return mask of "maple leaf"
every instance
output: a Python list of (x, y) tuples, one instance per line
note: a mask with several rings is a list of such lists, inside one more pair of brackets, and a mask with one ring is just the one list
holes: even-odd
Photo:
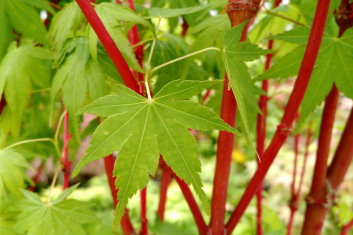
[[(335, 83), (336, 87), (348, 97), (353, 99), (353, 67), (350, 65), (353, 64), (353, 55), (349, 52), (353, 47), (352, 39), (353, 37), (353, 30), (349, 30), (341, 37), (334, 36), (328, 32), (325, 33), (313, 73), (312, 74), (308, 87), (302, 102), (299, 121), (300, 125), (316, 107), (319, 106), (326, 97)], [(296, 75), (298, 72), (304, 52), (305, 45), (309, 34), (309, 29), (303, 28), (297, 28), (279, 35), (273, 36), (270, 38), (298, 44), (300, 46), (287, 55), (282, 57), (280, 61), (273, 66), (263, 74), (256, 79), (276, 78), (279, 77), (284, 78)]]
[(75, 176), (88, 163), (101, 158), (115, 151), (119, 151), (115, 166), (114, 174), (117, 176), (116, 185), (119, 190), (116, 221), (120, 221), (121, 216), (128, 201), (138, 190), (143, 188), (147, 185), (150, 175), (154, 175), (158, 166), (160, 153), (162, 154), (167, 164), (172, 168), (175, 173), (187, 183), (192, 185), (207, 211), (209, 210), (209, 203), (203, 190), (200, 176), (201, 164), (197, 157), (199, 153), (196, 140), (186, 128), (201, 130), (210, 130), (215, 129), (233, 132), (236, 131), (221, 120), (218, 116), (208, 109), (196, 103), (186, 100), (207, 88), (220, 82), (214, 81), (173, 81), (164, 86), (152, 99), (147, 99), (125, 87), (119, 85), (116, 89), (117, 95), (110, 95), (100, 98), (84, 108), (80, 113), (85, 112), (108, 118), (97, 127), (85, 155), (78, 164), (73, 173)]
[(250, 143), (249, 134), (251, 127), (252, 120), (254, 120), (258, 109), (255, 97), (255, 89), (245, 62), (257, 59), (262, 55), (269, 53), (272, 51), (262, 49), (255, 45), (247, 41), (239, 42), (245, 22), (244, 23), (232, 28), (225, 33), (223, 40), (222, 58), (229, 78), (229, 84), (233, 91), (236, 100), (242, 123), (242, 128), (245, 136)]
[(14, 194), (20, 197), (21, 195), (19, 190), (25, 186), (25, 169), (30, 168), (30, 166), (27, 162), (22, 155), (12, 150), (0, 150), (0, 197), (3, 197), (6, 192), (9, 191)]
[(1, 58), (12, 38), (12, 30), (15, 29), (17, 33), (22, 33), (26, 37), (31, 38), (43, 43), (45, 42), (45, 38), (46, 30), (38, 12), (35, 8), (45, 9), (53, 14), (55, 13), (49, 5), (48, 1), (44, 0), (38, 0), (34, 1), (26, 0), (14, 0), (8, 1), (4, 0), (0, 2), (0, 58)]
[(42, 202), (38, 195), (26, 190), (21, 190), (25, 198), (17, 203), (14, 209), (19, 211), (18, 219), (14, 229), (19, 232), (22, 233), (26, 232), (27, 235), (47, 235), (49, 230), (51, 235), (82, 235), (86, 234), (85, 230), (82, 228), (82, 224), (85, 224), (94, 221), (95, 217), (90, 213), (89, 204), (71, 199), (63, 200), (68, 196), (76, 189), (78, 185), (66, 189), (56, 200), (49, 202)]
[(74, 134), (78, 137), (79, 130), (78, 117), (74, 117), (74, 113), (81, 108), (87, 103), (88, 97), (92, 100), (96, 99), (104, 95), (108, 94), (108, 86), (106, 83), (106, 75), (98, 62), (94, 59), (92, 57), (89, 52), (89, 48), (88, 39), (81, 37), (69, 42), (66, 46), (67, 50), (73, 49), (73, 50), (56, 72), (52, 85), (51, 96), (51, 108), (53, 111), (54, 105), (54, 101), (60, 90), (62, 91), (63, 101), (70, 115), (70, 119), (74, 128)]
[(30, 43), (17, 47), (16, 42), (13, 42), (9, 47), (5, 57), (1, 62), (0, 67), (0, 101), (3, 93), (4, 94), (9, 108), (9, 118), (0, 120), (0, 128), (4, 130), (9, 129), (14, 135), (18, 135), (20, 124), (25, 108), (29, 101), (32, 84), (35, 84), (43, 88), (48, 86), (50, 77), (50, 60), (52, 56), (50, 52), (44, 48), (36, 47)]

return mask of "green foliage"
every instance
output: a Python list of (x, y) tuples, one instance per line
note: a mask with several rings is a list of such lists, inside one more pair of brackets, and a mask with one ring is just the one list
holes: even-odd
[(17, 48), (16, 43), (12, 43), (5, 57), (0, 64), (0, 100), (3, 93), (4, 93), (8, 106), (7, 112), (8, 118), (5, 117), (0, 119), (0, 125), (5, 132), (10, 131), (15, 135), (18, 135), (21, 120), (25, 109), (29, 101), (32, 87), (35, 86), (42, 88), (49, 86), (50, 72), (50, 61), (51, 54), (45, 48), (36, 47), (31, 43), (25, 44), (18, 47)]
[[(352, 40), (353, 35), (352, 30), (348, 30), (342, 37), (331, 36), (327, 31), (324, 37), (322, 44), (308, 88), (301, 107), (300, 122), (304, 121), (308, 116), (326, 97), (334, 84), (348, 97), (353, 98), (353, 77), (352, 72), (353, 68), (347, 64), (353, 63), (353, 56), (350, 51), (353, 45)], [(283, 56), (279, 62), (275, 64), (261, 75), (256, 78), (258, 79), (281, 78), (285, 78), (296, 75), (299, 69), (303, 55), (309, 32), (308, 29), (302, 28), (297, 28), (285, 33), (270, 37), (271, 39), (282, 40), (287, 42), (299, 44), (299, 46), (287, 55)]]
[[(112, 36), (117, 46), (126, 60), (130, 67), (137, 71), (142, 71), (128, 40), (126, 33), (131, 26), (136, 23), (142, 24), (146, 26), (150, 26), (150, 24), (141, 17), (137, 15), (130, 8), (116, 4), (112, 3), (102, 3), (94, 7), (97, 13), (103, 22), (111, 36)], [(93, 57), (96, 57), (96, 53), (94, 49), (97, 43), (97, 37), (90, 26), (88, 30), (90, 41), (90, 46)]]
[(52, 84), (51, 96), (52, 106), (54, 106), (54, 101), (60, 90), (62, 91), (63, 101), (69, 113), (72, 114), (70, 118), (75, 126), (75, 134), (78, 134), (78, 118), (73, 115), (86, 104), (88, 97), (92, 100), (96, 99), (104, 95), (108, 94), (108, 86), (106, 83), (106, 76), (101, 67), (90, 55), (87, 38), (78, 38), (68, 43), (67, 48), (74, 48), (74, 49), (57, 71)]
[[(40, 42), (45, 42), (44, 37), (45, 39), (46, 30), (35, 8), (41, 8), (53, 12), (49, 5), (47, 1), (43, 0), (32, 1), (26, 0), (12, 0), (10, 1), (1, 1), (0, 6), (0, 16), (6, 18), (2, 21), (0, 21), (0, 29), (3, 30), (3, 34), (6, 35), (4, 41), (8, 41), (9, 37), (11, 34), (12, 26), (18, 33), (22, 33), (26, 37), (36, 40)], [(0, 48), (0, 57), (1, 59), (1, 51), (4, 49), (1, 49), (5, 44), (1, 44)]]
[(29, 191), (22, 190), (22, 192), (25, 198), (19, 202), (15, 207), (15, 211), (19, 211), (18, 220), (15, 226), (15, 230), (22, 233), (25, 232), (29, 235), (47, 235), (49, 230), (52, 235), (82, 235), (87, 234), (81, 225), (94, 221), (94, 216), (90, 213), (89, 204), (71, 199), (63, 200), (71, 194), (76, 187), (75, 186), (66, 190), (55, 200), (51, 202), (42, 202), (38, 195)]
[(209, 8), (209, 5), (199, 5), (201, 6), (196, 6), (185, 8), (176, 8), (172, 9), (164, 8), (152, 8), (148, 10), (149, 12), (150, 17), (156, 17), (169, 18), (174, 17), (191, 14)]
[(21, 154), (11, 150), (0, 150), (0, 197), (2, 201), (6, 198), (7, 192), (10, 192), (18, 197), (21, 197), (20, 189), (24, 188), (25, 184), (25, 180), (26, 178), (24, 170), (29, 168), (30, 166)]
[(52, 21), (48, 35), (48, 37), (54, 45), (57, 50), (60, 51), (64, 44), (64, 43), (69, 36), (74, 36), (79, 26), (84, 20), (83, 15), (77, 4), (74, 2), (65, 6), (59, 13), (55, 15)]
[(109, 117), (98, 126), (94, 133), (86, 154), (75, 169), (73, 174), (76, 175), (85, 164), (101, 158), (114, 151), (119, 151), (119, 155), (115, 165), (116, 185), (119, 190), (118, 196), (119, 200), (116, 221), (120, 221), (129, 198), (133, 196), (137, 190), (145, 187), (150, 175), (154, 175), (158, 165), (159, 155), (163, 155), (166, 162), (177, 175), (193, 186), (207, 210), (209, 206), (205, 194), (202, 189), (202, 184), (199, 176), (200, 166), (196, 141), (186, 128), (205, 130), (217, 129), (235, 132), (232, 128), (227, 125), (213, 113), (206, 108), (189, 101), (183, 101), (197, 94), (205, 88), (212, 86), (216, 82), (174, 81), (165, 86), (150, 100), (145, 98), (122, 86), (116, 88), (117, 94), (103, 97), (84, 108), (81, 112), (87, 112), (100, 116)]
[(223, 42), (224, 46), (222, 53), (222, 56), (227, 73), (229, 77), (229, 84), (234, 93), (243, 126), (244, 135), (248, 137), (251, 128), (251, 124), (255, 114), (254, 110), (257, 110), (257, 106), (256, 99), (254, 99), (254, 88), (246, 65), (244, 62), (253, 60), (264, 54), (268, 53), (268, 51), (261, 49), (255, 45), (251, 44), (247, 41), (243, 42), (239, 42), (241, 37), (242, 30), (245, 24), (242, 24), (229, 30), (224, 36)]

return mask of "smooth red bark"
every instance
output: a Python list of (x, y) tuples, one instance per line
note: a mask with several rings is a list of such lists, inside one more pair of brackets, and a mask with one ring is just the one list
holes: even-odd
[[(308, 230), (308, 232), (313, 232), (319, 229), (321, 232), (322, 223), (318, 221), (324, 217), (320, 215), (323, 213), (323, 207), (316, 203), (310, 203), (310, 201), (314, 201), (318, 202), (325, 198), (326, 192), (326, 179), (327, 169), (331, 143), (332, 133), (338, 102), (339, 97), (339, 93), (338, 89), (334, 86), (325, 101), (325, 105), (323, 111), (319, 137), (318, 142), (318, 146), (314, 171), (310, 192), (307, 198), (307, 206), (303, 228), (303, 230)], [(317, 221), (313, 221), (317, 218)], [(304, 231), (301, 233), (305, 233)]]
[(160, 187), (159, 202), (158, 207), (157, 214), (159, 218), (163, 223), (164, 219), (164, 215), (166, 204), (168, 187), (172, 179), (172, 175), (169, 170), (165, 165), (166, 164), (160, 164), (160, 169), (161, 167), (162, 173), (160, 183), (161, 184)]
[[(260, 95), (258, 104), (259, 106), (260, 112), (257, 116), (257, 152), (260, 157), (265, 150), (266, 130), (267, 108), (268, 95), (267, 97), (269, 83), (267, 79), (262, 82), (262, 89), (267, 95)], [(263, 235), (262, 222), (262, 186), (261, 184), (257, 193), (256, 192), (257, 208), (256, 227), (257, 235)], [(273, 55), (272, 53), (266, 55), (265, 68), (263, 69), (268, 70), (271, 66)], [(273, 46), (273, 40), (269, 40), (268, 45), (268, 49), (272, 50)]]
[(341, 235), (348, 235), (349, 231), (352, 229), (353, 225), (353, 218), (352, 220), (342, 227), (340, 234)]
[(141, 212), (140, 215), (141, 225), (141, 229), (140, 234), (143, 235), (148, 235), (148, 227), (147, 210), (147, 187), (145, 187), (145, 188), (141, 190), (140, 195), (140, 208)]
[[(233, 148), (234, 140), (234, 135), (230, 133), (224, 131), (220, 131), (218, 140), (217, 145), (217, 151), (216, 168), (215, 175), (213, 183), (213, 189), (211, 209), (211, 215), (210, 226), (212, 230), (213, 234), (223, 234), (224, 227), (225, 207), (227, 196), (230, 169), (231, 161), (231, 156)], [(228, 76), (225, 77), (223, 92), (221, 111), (221, 117), (225, 122), (234, 127), (235, 123), (237, 105), (232, 91), (228, 88)]]
[[(321, 188), (321, 192), (320, 197), (314, 199), (309, 196), (307, 200), (308, 208), (305, 216), (311, 224), (305, 221), (302, 231), (302, 235), (316, 235), (320, 234), (323, 226), (324, 221), (327, 211), (333, 204), (336, 196), (336, 192), (343, 180), (352, 161), (353, 157), (353, 109), (352, 109), (345, 128), (337, 148), (332, 162), (328, 168), (324, 188)], [(309, 208), (312, 207), (313, 209)]]
[(130, 88), (139, 94), (139, 88), (136, 81), (134, 76), (125, 60), (109, 34), (103, 23), (98, 16), (90, 2), (91, 1), (85, 0), (76, 0), (77, 3), (85, 16), (97, 35), (103, 46), (106, 50), (109, 56), (112, 60), (126, 86)]
[[(234, 142), (234, 134), (229, 133), (224, 131), (220, 131), (217, 145), (216, 166), (213, 184), (211, 207), (210, 229), (214, 235), (223, 235), (225, 231), (224, 219), (226, 211), (225, 207), (227, 198), (228, 186), (231, 163), (231, 158)], [(244, 2), (236, 0), (229, 0), (227, 7), (227, 11), (232, 27), (236, 26), (252, 18), (258, 10), (254, 11), (253, 7), (259, 7), (259, 1), (255, 0), (253, 1), (249, 1), (249, 5), (243, 5)], [(235, 126), (236, 114), (237, 107), (234, 95), (229, 86), (228, 76), (226, 74), (224, 81), (221, 109), (221, 118), (228, 124), (233, 127)], [(247, 31), (250, 24), (249, 22), (244, 28), (240, 41), (245, 41), (246, 39)]]

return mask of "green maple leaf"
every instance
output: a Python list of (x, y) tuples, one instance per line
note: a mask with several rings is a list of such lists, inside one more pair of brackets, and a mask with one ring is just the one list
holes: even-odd
[(201, 11), (211, 7), (209, 6), (211, 5), (199, 5), (201, 6), (196, 6), (181, 8), (172, 8), (174, 9), (168, 8), (151, 8), (148, 10), (150, 17), (157, 17), (168, 18), (186, 15)]
[(353, 46), (352, 40), (353, 38), (353, 31), (351, 30), (342, 37), (340, 38), (332, 38), (331, 42), (324, 43), (321, 47), (316, 64), (316, 66), (311, 77), (307, 90), (302, 103), (300, 121), (304, 121), (309, 114), (325, 99), (334, 84), (336, 85), (338, 89), (348, 97), (353, 99), (353, 54), (351, 53)]
[(26, 176), (24, 170), (31, 167), (21, 154), (11, 150), (0, 150), (0, 197), (4, 197), (7, 191), (8, 191), (20, 197), (21, 196), (20, 189), (25, 187), (25, 182)]
[[(335, 84), (339, 90), (345, 94), (349, 98), (353, 99), (353, 68), (351, 65), (353, 62), (353, 56), (351, 52), (353, 45), (352, 41), (353, 37), (353, 31), (349, 30), (341, 37), (332, 36), (326, 31), (322, 42), (316, 64), (301, 106), (300, 119), (301, 124), (315, 108), (322, 103), (330, 91), (333, 85)], [(299, 44), (299, 47), (295, 49), (290, 53), (283, 57), (279, 61), (263, 74), (256, 79), (281, 78), (285, 78), (291, 76), (295, 76), (298, 72), (305, 49), (305, 45), (307, 41), (309, 30), (302, 28), (297, 28), (282, 34), (270, 37), (273, 39)]]
[(24, 110), (30, 99), (31, 88), (33, 83), (43, 88), (49, 86), (50, 68), (50, 60), (51, 54), (46, 49), (37, 47), (31, 44), (25, 44), (18, 47), (14, 41), (9, 47), (6, 55), (0, 65), (0, 100), (3, 93), (4, 94), (8, 105), (8, 111), (11, 117), (5, 121), (4, 120), (5, 129), (10, 129), (13, 134), (17, 135)]
[(258, 109), (257, 106), (257, 102), (255, 98), (254, 86), (246, 65), (244, 62), (252, 61), (271, 51), (268, 50), (264, 50), (247, 41), (239, 42), (243, 28), (245, 24), (240, 25), (232, 28), (225, 33), (223, 40), (222, 58), (229, 78), (229, 84), (234, 93), (241, 119), (244, 135), (249, 139), (249, 133), (251, 128), (251, 124), (254, 119)]
[(56, 96), (62, 88), (63, 101), (69, 113), (72, 114), (70, 118), (74, 124), (75, 134), (79, 134), (78, 127), (78, 119), (74, 115), (74, 113), (85, 105), (89, 97), (92, 100), (96, 99), (108, 93), (108, 86), (106, 83), (106, 76), (103, 70), (96, 60), (93, 59), (90, 55), (88, 41), (86, 38), (80, 37), (70, 42), (67, 46), (69, 48), (73, 48), (73, 52), (66, 58), (65, 62), (61, 65), (56, 73), (52, 85), (51, 96), (52, 110)]
[(200, 198), (207, 211), (209, 210), (208, 201), (202, 187), (201, 179), (199, 175), (201, 168), (198, 153), (197, 142), (187, 128), (202, 130), (218, 129), (235, 133), (235, 130), (226, 124), (210, 110), (193, 102), (186, 100), (218, 82), (206, 81), (173, 81), (164, 86), (151, 100), (145, 98), (122, 86), (116, 88), (117, 95), (110, 95), (100, 98), (84, 108), (81, 112), (86, 112), (108, 118), (101, 123), (95, 131), (89, 146), (85, 155), (78, 164), (73, 173), (75, 176), (88, 163), (101, 158), (115, 151), (119, 151), (114, 172), (117, 177), (116, 185), (119, 190), (118, 195), (119, 203), (117, 207), (116, 221), (120, 221), (121, 216), (128, 201), (138, 190), (143, 188), (147, 185), (150, 175), (154, 175), (158, 166), (160, 153), (166, 162), (178, 176), (182, 178), (186, 183), (191, 184)]
[(273, 9), (269, 10), (271, 13), (266, 12), (266, 10), (263, 12), (259, 12), (258, 17), (259, 20), (249, 32), (249, 38), (254, 42), (258, 42), (262, 40), (269, 35), (275, 35), (284, 32), (286, 27), (290, 24), (294, 24), (285, 19), (276, 15), (283, 16), (303, 24), (307, 24), (304, 16), (297, 5), (293, 4), (284, 4), (286, 5), (281, 5)]
[(15, 207), (15, 210), (19, 211), (19, 215), (17, 217), (17, 222), (14, 229), (22, 234), (25, 233), (28, 235), (47, 235), (49, 230), (51, 235), (85, 235), (86, 233), (82, 226), (84, 224), (94, 221), (94, 217), (90, 211), (89, 204), (71, 199), (63, 200), (70, 195), (77, 186), (74, 186), (64, 191), (55, 201), (43, 203), (38, 195), (29, 191), (22, 190), (25, 199), (18, 202)]
[[(11, 31), (13, 27), (17, 32), (22, 33), (26, 37), (34, 39), (40, 42), (45, 42), (44, 37), (45, 39), (46, 30), (39, 13), (35, 8), (39, 8), (47, 10), (54, 13), (48, 2), (44, 0), (28, 1), (30, 0), (13, 0), (9, 1), (0, 1), (0, 19), (4, 17), (5, 20), (0, 20), (0, 33), (2, 31), (10, 35), (13, 33)], [(3, 45), (0, 40), (0, 56), (1, 54), (1, 48)]]
[[(113, 3), (107, 3), (107, 2), (96, 5), (95, 9), (97, 13), (112, 37), (115, 43), (127, 62), (130, 67), (135, 70), (142, 72), (142, 70), (137, 60), (133, 50), (126, 35), (129, 28), (134, 24), (138, 23), (150, 27), (151, 25), (145, 20), (140, 16), (139, 16), (128, 7)], [(96, 50), (98, 39), (93, 29), (89, 26), (88, 30), (88, 34), (90, 45), (90, 50), (93, 57), (96, 58), (97, 54), (97, 50)]]
[(78, 29), (79, 25), (84, 22), (84, 17), (81, 11), (76, 2), (73, 2), (68, 4), (57, 14), (53, 17), (48, 34), (48, 38), (52, 41), (56, 49), (59, 51), (61, 50), (66, 40), (70, 34), (74, 34)]
[(292, 51), (287, 54), (279, 59), (277, 63), (276, 63), (269, 69), (255, 78), (255, 80), (263, 80), (277, 78), (283, 79), (289, 77), (294, 76), (298, 73), (305, 50), (305, 46), (301, 45), (300, 45)]

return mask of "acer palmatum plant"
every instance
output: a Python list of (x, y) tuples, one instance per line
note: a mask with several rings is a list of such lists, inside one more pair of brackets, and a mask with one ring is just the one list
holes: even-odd
[[(0, 2), (0, 198), (0, 234), (170, 234), (174, 233), (201, 234), (264, 234), (275, 232), (299, 233), (302, 226), (302, 234), (320, 234), (327, 211), (333, 205), (340, 221), (329, 219), (332, 225), (324, 229), (329, 233), (345, 233), (350, 229), (349, 206), (335, 206), (339, 189), (352, 161), (352, 115), (348, 118), (341, 139), (333, 134), (336, 112), (341, 113), (339, 93), (353, 99), (351, 1), (333, 2), (326, 0), (316, 2), (294, 1), (290, 2), (247, 0), (215, 1), (182, 0), (178, 1), (91, 1), (87, 0), (65, 1), (35, 1), (16, 0)], [(305, 148), (303, 168), (290, 160), (292, 152), (283, 145), (292, 132), (295, 136), (295, 149)], [(280, 153), (288, 169), (294, 167), (291, 194), (283, 187), (290, 187), (290, 182), (277, 183), (282, 175), (292, 175), (274, 158)], [(316, 141), (315, 127), (321, 121), (315, 164), (307, 167), (311, 141)], [(112, 202), (110, 206), (99, 200), (97, 185), (109, 186)], [(286, 205), (270, 201), (279, 197), (284, 203), (290, 195), (291, 215), (277, 218)], [(26, 174), (32, 160), (37, 157), (41, 158), (41, 164), (31, 180)], [(299, 147), (299, 131), (307, 126), (307, 142)], [(331, 163), (328, 162), (331, 146), (339, 138), (339, 142)], [(310, 168), (314, 173), (310, 192), (305, 192)], [(305, 215), (299, 206), (304, 197), (307, 203)], [(98, 175), (102, 169), (107, 175), (106, 183)], [(322, 116), (317, 107), (325, 100)], [(295, 222), (299, 216), (304, 218), (303, 225)], [(256, 194), (257, 206), (249, 204)], [(336, 122), (344, 123), (344, 117), (338, 116)], [(350, 195), (349, 186), (341, 195)], [(80, 188), (75, 182), (90, 186)], [(113, 218), (109, 208), (116, 209)], [(253, 207), (242, 217), (248, 206)], [(98, 162), (104, 158), (104, 167)], [(172, 224), (177, 219), (182, 222)]]

